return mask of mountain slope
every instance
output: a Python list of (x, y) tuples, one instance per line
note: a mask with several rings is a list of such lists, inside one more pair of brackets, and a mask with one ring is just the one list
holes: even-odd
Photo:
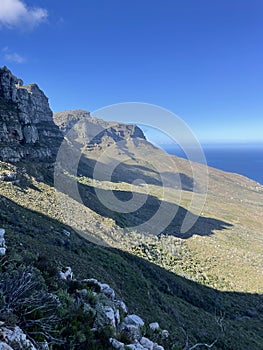
[[(72, 111), (55, 114), (55, 122), (60, 128), (60, 132), (50, 117), (50, 111), (44, 125), (33, 122), (38, 109), (31, 108), (31, 102), (26, 102), (29, 109), (30, 121), (27, 125), (38, 129), (39, 141), (27, 143), (23, 122), (19, 119), (20, 107), (19, 100), (13, 100), (2, 82), (0, 86), (1, 106), (0, 123), (4, 132), (1, 145), (0, 162), (0, 226), (6, 230), (7, 259), (13, 260), (18, 264), (39, 267), (39, 258), (43, 257), (58, 266), (71, 266), (76, 276), (82, 279), (92, 277), (110, 284), (125, 301), (132, 312), (136, 312), (149, 322), (157, 321), (172, 334), (166, 349), (181, 349), (188, 335), (190, 345), (199, 341), (210, 343), (217, 339), (213, 349), (259, 349), (263, 346), (262, 329), (263, 314), (262, 303), (262, 231), (263, 219), (262, 208), (263, 188), (258, 184), (241, 176), (209, 168), (209, 191), (205, 191), (205, 175), (208, 169), (201, 165), (194, 164), (199, 174), (196, 184), (193, 178), (192, 164), (176, 157), (171, 157), (147, 142), (139, 128), (114, 122), (111, 123), (93, 118), (86, 111)], [(139, 200), (146, 197), (143, 207), (126, 213), (115, 211), (103, 201), (111, 192), (124, 204), (135, 194)], [(162, 202), (166, 202), (168, 208), (172, 213), (179, 209), (169, 225), (156, 235), (157, 226), (152, 225), (144, 226), (159, 208)], [(188, 209), (197, 217), (199, 213), (198, 201), (191, 203), (194, 190), (197, 199), (206, 202), (201, 214), (190, 231), (182, 235), (181, 226)], [(7, 81), (13, 92), (22, 88), (20, 83), (4, 69), (0, 80)], [(55, 157), (63, 132), (66, 153), (61, 157)], [(61, 171), (61, 182), (53, 185), (51, 179), (55, 161), (55, 169)], [(70, 166), (75, 164), (81, 150), (80, 161), (76, 170)], [(53, 129), (53, 134), (45, 139), (46, 130)], [(19, 137), (11, 138), (12, 130), (17, 130)], [(73, 184), (77, 184), (80, 195), (76, 195)], [(49, 149), (49, 153), (37, 152), (38, 149)], [(64, 234), (63, 230), (70, 231), (70, 238)], [(76, 127), (71, 134), (71, 128), (77, 122)], [(26, 101), (33, 99), (31, 94)], [(16, 127), (11, 126), (14, 119)]]
[[(62, 183), (67, 185), (60, 189), (66, 193), (74, 186), (70, 179), (73, 175), (73, 182), (77, 181), (80, 194), (79, 201), (94, 212), (101, 215), (99, 220), (109, 220), (110, 225), (120, 227), (129, 232), (120, 240), (114, 238), (117, 234), (112, 227), (112, 234), (99, 234), (105, 243), (136, 252), (145, 258), (152, 258), (136, 246), (136, 240), (130, 238), (134, 230), (142, 234), (149, 233), (155, 235), (162, 233), (181, 239), (189, 252), (180, 264), (173, 260), (175, 265), (168, 267), (187, 277), (219, 289), (255, 292), (263, 292), (262, 269), (263, 262), (262, 258), (263, 250), (262, 232), (263, 228), (263, 186), (240, 175), (224, 172), (166, 154), (149, 143), (142, 137), (133, 138), (128, 132), (123, 132), (124, 137), (117, 140), (107, 134), (107, 139), (103, 139), (108, 128), (112, 128), (112, 123), (99, 120), (82, 111), (66, 111), (60, 113), (71, 127), (71, 132), (67, 134), (65, 145), (66, 162), (62, 166), (66, 167), (67, 173), (62, 176)], [(197, 220), (190, 230), (183, 234), (181, 228), (187, 211), (190, 211)], [(81, 156), (76, 173), (72, 173), (71, 157), (75, 160), (75, 154), (69, 157), (75, 139), (79, 142), (73, 146), (74, 150), (80, 150)], [(165, 203), (166, 211), (173, 214), (170, 224), (165, 212), (151, 224), (150, 220), (159, 209), (161, 203)], [(127, 212), (125, 207), (135, 193), (138, 202), (146, 200), (138, 209)], [(90, 135), (94, 135), (92, 128), (93, 123), (101, 128), (101, 138), (94, 143)], [(111, 202), (117, 196), (119, 207), (124, 211), (111, 209)], [(209, 186), (206, 192), (206, 180), (208, 170)], [(158, 233), (158, 228), (164, 221), (164, 229)], [(81, 120), (88, 120), (88, 126), (78, 122)], [(87, 127), (90, 133), (87, 137), (83, 131)], [(193, 179), (193, 170), (199, 175)], [(55, 121), (58, 115), (54, 114)], [(72, 126), (77, 123), (76, 129)], [(68, 208), (64, 207), (66, 214)], [(69, 217), (69, 223), (73, 220)]]

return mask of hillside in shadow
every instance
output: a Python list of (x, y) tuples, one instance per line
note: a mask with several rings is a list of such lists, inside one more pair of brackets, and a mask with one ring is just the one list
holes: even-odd
[[(189, 212), (184, 208), (174, 203), (163, 201), (154, 196), (148, 194), (144, 204), (145, 195), (141, 193), (135, 193), (136, 197), (136, 201), (144, 203), (140, 208), (134, 211), (126, 213), (125, 210), (125, 202), (133, 199), (134, 192), (115, 190), (111, 192), (123, 205), (124, 210), (119, 212), (111, 210), (102, 203), (98, 197), (94, 187), (87, 185), (79, 184), (79, 189), (83, 203), (89, 208), (103, 216), (115, 220), (117, 225), (123, 228), (129, 228), (135, 226), (141, 225), (149, 221), (159, 209), (161, 204), (165, 206), (165, 210), (169, 213), (174, 213), (173, 218), (171, 222), (168, 221), (167, 227), (164, 229), (163, 233), (182, 238), (190, 238), (192, 235), (209, 236), (213, 234), (215, 230), (222, 230), (232, 227), (230, 223), (210, 217), (197, 216), (191, 212), (192, 217), (195, 222), (192, 228), (184, 234), (181, 233), (181, 227), (186, 215)], [(147, 226), (147, 232), (151, 234), (155, 234), (157, 228), (156, 223), (152, 225)], [(100, 195), (105, 199), (109, 198), (109, 190), (99, 188)], [(163, 221), (165, 226), (166, 215), (160, 218), (159, 225), (164, 224), (160, 221)], [(141, 233), (144, 233), (142, 225)], [(139, 226), (136, 230), (140, 230)]]
[[(184, 344), (186, 331), (191, 343), (202, 340), (208, 342), (218, 338), (215, 349), (250, 350), (259, 349), (263, 347), (262, 326), (263, 318), (262, 295), (255, 294), (228, 292), (222, 292), (206, 287), (167, 271), (145, 260), (125, 252), (112, 248), (108, 248), (92, 244), (73, 232), (73, 230), (62, 223), (38, 212), (27, 209), (0, 195), (0, 219), (1, 225), (6, 231), (7, 254), (18, 254), (22, 257), (21, 264), (33, 265), (37, 256), (47, 256), (63, 266), (71, 266), (75, 274), (82, 278), (93, 277), (110, 284), (125, 301), (128, 305), (130, 312), (135, 312), (150, 322), (158, 321), (162, 327), (169, 329), (174, 338), (174, 344)], [(63, 229), (70, 230), (71, 234), (69, 238), (63, 234)]]
[[(173, 188), (179, 188), (182, 190), (193, 192), (194, 188), (194, 183), (193, 178), (181, 172), (173, 172), (165, 171), (165, 168), (160, 172), (154, 168), (154, 165), (148, 164), (147, 166), (147, 161), (145, 160), (144, 164), (136, 164), (136, 155), (132, 154), (129, 159), (133, 160), (133, 164), (122, 162), (116, 166), (111, 176), (111, 182), (115, 183), (122, 182), (129, 184), (131, 184), (135, 181), (139, 181), (144, 182), (150, 185), (160, 186), (162, 187), (165, 183), (165, 186)], [(107, 173), (107, 169), (111, 168), (111, 164), (102, 164), (99, 160), (93, 159), (88, 157), (88, 154), (83, 154), (81, 157), (78, 169), (78, 174), (90, 178), (94, 178), (97, 180), (104, 180)], [(94, 177), (94, 168), (99, 165), (100, 169), (105, 169), (101, 174), (96, 172), (96, 177)], [(195, 187), (195, 191), (202, 192), (198, 185)], [(159, 158), (159, 154), (157, 151), (157, 159)], [(187, 165), (187, 160), (184, 161)], [(68, 170), (70, 171), (70, 166)]]

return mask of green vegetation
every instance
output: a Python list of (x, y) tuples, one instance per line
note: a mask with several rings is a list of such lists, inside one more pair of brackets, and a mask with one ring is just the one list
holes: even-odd
[[(54, 189), (45, 183), (34, 181), (32, 177), (26, 174), (21, 174), (19, 186), (6, 182), (1, 182), (0, 212), (1, 226), (6, 229), (7, 260), (11, 262), (6, 265), (2, 262), (2, 273), (12, 273), (12, 269), (33, 268), (47, 293), (56, 293), (63, 305), (62, 315), (66, 318), (72, 315), (72, 322), (63, 331), (63, 336), (68, 337), (73, 336), (71, 331), (77, 327), (80, 331), (69, 342), (80, 345), (82, 341), (96, 342), (95, 346), (107, 346), (98, 344), (100, 335), (90, 334), (90, 323), (83, 327), (83, 314), (72, 303), (72, 294), (69, 290), (69, 286), (61, 286), (54, 277), (58, 267), (71, 266), (76, 276), (80, 280), (93, 277), (112, 286), (129, 307), (130, 311), (142, 316), (148, 322), (158, 321), (162, 328), (168, 329), (171, 335), (166, 349), (181, 349), (188, 335), (190, 345), (199, 341), (210, 343), (217, 339), (214, 349), (260, 349), (263, 345), (262, 332), (263, 312), (261, 295), (255, 294), (219, 291), (200, 284), (224, 283), (222, 289), (227, 289), (228, 283), (211, 275), (203, 280), (204, 270), (203, 260), (198, 260), (198, 254), (194, 255), (186, 241), (176, 237), (150, 237), (135, 233), (124, 236), (112, 219), (94, 213), (93, 222), (90, 218), (91, 211), (68, 197), (62, 197), (71, 210), (73, 228), (76, 220), (79, 232), (88, 215), (90, 220), (89, 231), (81, 231), (83, 238), (67, 226), (56, 198)], [(92, 237), (96, 234), (104, 243), (107, 237), (109, 243), (116, 244), (119, 249), (94, 244), (86, 240), (85, 237)], [(3, 163), (1, 167), (20, 174), (22, 165), (17, 168)], [(71, 232), (70, 238), (63, 234), (63, 229)], [(169, 250), (173, 243), (175, 250)], [(197, 239), (203, 240), (203, 236)], [(106, 338), (105, 333), (102, 338)]]

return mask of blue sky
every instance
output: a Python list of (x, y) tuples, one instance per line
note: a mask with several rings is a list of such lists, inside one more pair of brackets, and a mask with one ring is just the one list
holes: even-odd
[(68, 109), (86, 109), (92, 111), (110, 104), (135, 101), (157, 104), (174, 112), (184, 120), (202, 142), (262, 141), (263, 119), (263, 0), (79, 0), (75, 1), (55, 0), (0, 0), (0, 65), (6, 65), (26, 83), (37, 82), (49, 97), (52, 109), (56, 111)]

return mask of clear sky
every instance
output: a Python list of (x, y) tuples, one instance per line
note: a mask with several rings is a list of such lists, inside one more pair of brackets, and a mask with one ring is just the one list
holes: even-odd
[(215, 141), (262, 141), (263, 125), (263, 0), (75, 0), (0, 0), (0, 65), (6, 65), (26, 83), (35, 82), (43, 89), (49, 98), (52, 109), (56, 111), (68, 109), (86, 109), (92, 111), (110, 104), (135, 101), (157, 104), (174, 112), (184, 120), (202, 142)]

